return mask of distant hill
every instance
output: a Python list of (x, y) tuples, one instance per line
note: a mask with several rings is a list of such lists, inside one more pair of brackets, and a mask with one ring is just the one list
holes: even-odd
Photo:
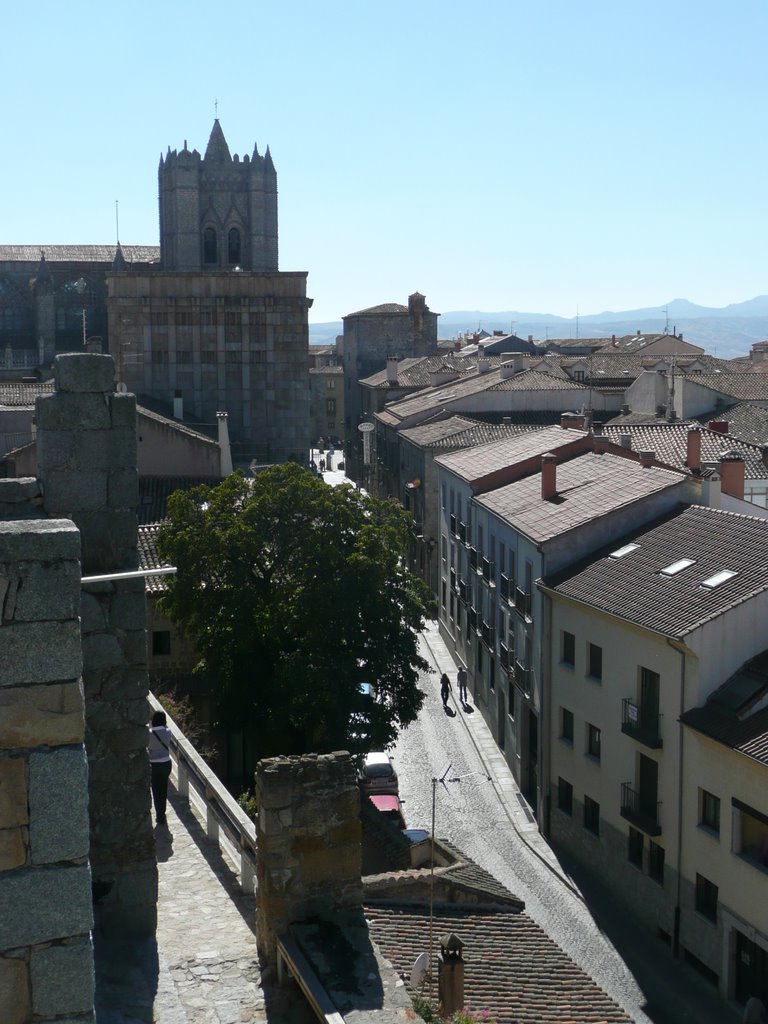
[[(768, 294), (721, 308), (700, 306), (683, 299), (675, 299), (666, 304), (670, 330), (674, 329), (687, 340), (722, 358), (746, 355), (754, 342), (768, 339)], [(512, 331), (522, 337), (531, 335), (538, 340), (560, 337), (577, 337), (577, 319), (545, 314), (516, 311), (489, 312), (474, 310), (444, 312), (439, 319), (439, 337), (446, 338), (481, 327), (490, 333), (495, 330)], [(624, 311), (609, 311), (578, 317), (578, 337), (607, 337), (634, 333), (639, 330), (644, 333), (662, 332), (667, 324), (663, 306)], [(310, 325), (310, 344), (332, 344), (343, 329), (342, 321)]]

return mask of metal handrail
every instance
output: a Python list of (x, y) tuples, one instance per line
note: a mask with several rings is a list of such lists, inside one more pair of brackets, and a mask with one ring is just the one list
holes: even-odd
[[(177, 770), (177, 793), (189, 802), (190, 783), (198, 798), (205, 804), (206, 816), (206, 832), (209, 839), (218, 842), (221, 849), (221, 831), (240, 853), (240, 885), (244, 893), (253, 894), (255, 886), (257, 840), (255, 825), (178, 727), (166, 711), (168, 727), (171, 733), (171, 754)], [(150, 691), (148, 698), (152, 711), (165, 711), (155, 696)]]

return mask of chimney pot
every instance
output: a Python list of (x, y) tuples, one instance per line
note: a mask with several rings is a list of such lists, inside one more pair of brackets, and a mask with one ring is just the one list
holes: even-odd
[(643, 468), (649, 468), (655, 459), (655, 452), (650, 450), (640, 450), (638, 453), (640, 464)]
[(699, 427), (693, 427), (689, 429), (687, 436), (687, 455), (686, 459), (688, 468), (692, 473), (700, 474), (701, 468), (701, 432)]
[(541, 456), (541, 494), (542, 500), (551, 500), (557, 496), (557, 481), (556, 476), (557, 458), (553, 453), (548, 453)]
[(631, 450), (632, 448), (632, 441), (631, 434), (626, 433), (619, 435), (619, 443), (621, 447)]
[(183, 398), (182, 391), (177, 389), (174, 393), (173, 406), (173, 417), (179, 420), (183, 420)]
[(729, 433), (729, 425), (728, 421), (720, 420), (712, 420), (707, 424), (710, 430), (725, 434)]
[(721, 492), (743, 500), (744, 495), (745, 466), (743, 457), (737, 450), (722, 451), (720, 455), (719, 470), (721, 481)]
[(529, 343), (533, 343), (533, 335), (529, 334), (527, 339)]
[(391, 385), (398, 385), (398, 359), (396, 355), (389, 355), (387, 358), (387, 365), (386, 369), (387, 375), (387, 383)]

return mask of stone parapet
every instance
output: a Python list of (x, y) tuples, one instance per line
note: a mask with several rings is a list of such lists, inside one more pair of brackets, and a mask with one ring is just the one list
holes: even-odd
[(261, 955), (270, 963), (275, 960), (275, 940), (291, 923), (311, 917), (332, 918), (339, 913), (359, 909), (362, 902), (360, 800), (354, 763), (347, 752), (274, 758), (259, 762), (256, 772), (256, 793), (259, 810), (257, 825), (258, 862), (257, 941)]

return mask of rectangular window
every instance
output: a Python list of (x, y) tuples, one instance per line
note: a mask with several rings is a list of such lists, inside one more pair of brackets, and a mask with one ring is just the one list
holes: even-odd
[(599, 835), (600, 827), (600, 810), (599, 803), (585, 795), (584, 802), (584, 827), (595, 835)]
[(588, 673), (593, 679), (602, 680), (602, 647), (589, 643), (588, 646)]
[(699, 793), (699, 825), (719, 835), (720, 831), (720, 799), (713, 794), (700, 788)]
[(573, 787), (571, 783), (559, 776), (558, 783), (558, 809), (564, 813), (570, 816), (572, 815), (573, 791)]
[(225, 311), (225, 326), (229, 326), (232, 327), (240, 325), (241, 319), (239, 312), (230, 311)]
[(601, 730), (588, 722), (587, 727), (587, 754), (599, 762), (601, 755)]
[(734, 798), (731, 803), (737, 813), (734, 817), (734, 852), (756, 865), (768, 870), (768, 816)]
[(217, 352), (214, 350), (206, 350), (200, 352), (200, 360), (202, 364), (215, 364), (217, 361)]
[(192, 351), (188, 350), (177, 350), (176, 355), (176, 360), (178, 364), (191, 364), (193, 361), (193, 355)]
[(336, 398), (327, 398), (326, 401), (326, 414), (330, 416), (335, 416), (336, 412)]
[(574, 721), (573, 714), (569, 709), (561, 708), (561, 739), (569, 743), (573, 744), (574, 726)]
[(643, 864), (643, 857), (644, 837), (643, 833), (631, 827), (630, 826), (628, 838), (628, 860), (637, 867), (642, 870)]
[(665, 853), (664, 848), (652, 841), (649, 841), (649, 863), (648, 872), (650, 878), (659, 884), (663, 885), (664, 881), (664, 873)]
[(489, 655), (489, 687), (491, 691), (495, 691), (495, 658)]
[(506, 558), (506, 551), (504, 543), (500, 542), (499, 545), (499, 552), (498, 559), (499, 565), (498, 567), (501, 574), (505, 574)]
[(152, 636), (152, 650), (153, 656), (161, 656), (170, 655), (171, 651), (171, 638), (170, 631), (153, 631)]
[(567, 631), (562, 631), (561, 660), (563, 664), (573, 667), (575, 664), (575, 635)]
[(697, 912), (714, 923), (716, 923), (717, 917), (718, 891), (718, 886), (703, 876), (697, 873), (696, 878), (695, 908)]

